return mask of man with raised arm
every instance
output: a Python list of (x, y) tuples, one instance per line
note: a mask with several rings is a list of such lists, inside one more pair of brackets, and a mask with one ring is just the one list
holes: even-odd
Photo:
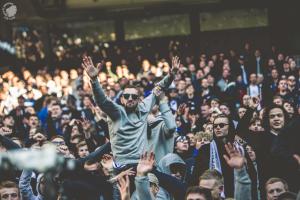
[[(126, 86), (121, 97), (121, 106), (107, 98), (97, 78), (101, 65), (99, 64), (95, 67), (90, 57), (84, 57), (82, 65), (89, 77), (90, 77), (95, 100), (99, 107), (107, 114), (109, 119), (108, 122), (110, 129), (109, 131), (112, 150), (116, 165), (119, 166), (137, 164), (143, 152), (147, 151), (147, 117), (156, 101), (156, 97), (152, 93), (142, 101), (139, 100), (138, 91), (134, 86)], [(180, 62), (178, 57), (174, 57), (172, 60), (172, 68), (167, 76), (157, 84), (161, 89), (165, 89), (171, 84), (173, 79), (179, 68)]]

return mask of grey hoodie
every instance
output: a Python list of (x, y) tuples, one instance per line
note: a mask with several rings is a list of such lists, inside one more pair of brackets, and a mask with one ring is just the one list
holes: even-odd
[(171, 175), (170, 166), (172, 164), (179, 163), (185, 165), (186, 165), (186, 164), (179, 155), (178, 155), (174, 153), (168, 153), (170, 154), (165, 155), (160, 161), (158, 165), (158, 170), (163, 173), (170, 175)]
[[(114, 102), (107, 98), (97, 79), (95, 80), (91, 81), (95, 100), (97, 104), (108, 116), (108, 121), (111, 146), (114, 158), (117, 165), (137, 164), (140, 158), (140, 155), (147, 150), (148, 143), (147, 138), (147, 117), (155, 103), (156, 99), (155, 95), (151, 94), (138, 104), (136, 111), (137, 112), (127, 113), (124, 107)], [(171, 80), (170, 76), (166, 76), (163, 80), (158, 83), (159, 86), (164, 89), (170, 85), (172, 80)]]
[(149, 150), (153, 150), (155, 154), (155, 158), (158, 163), (165, 155), (166, 155), (173, 152), (174, 144), (174, 134), (176, 129), (176, 125), (175, 118), (172, 113), (168, 105), (168, 103), (163, 103), (159, 105), (159, 109), (161, 113), (161, 114), (157, 115), (154, 121), (149, 124), (149, 126), (151, 130), (151, 134), (149, 138)]
[[(161, 159), (158, 165), (158, 170), (163, 173), (170, 175), (171, 175), (170, 166), (172, 164), (179, 163), (185, 165), (186, 165), (184, 161), (183, 161), (179, 155), (173, 153), (169, 153)], [(163, 188), (161, 187), (160, 186), (159, 191), (156, 197), (156, 200), (170, 200), (174, 198)]]
[(43, 175), (41, 174), (38, 176), (37, 181), (36, 189), (38, 194), (37, 196), (33, 194), (32, 188), (30, 184), (31, 180), (32, 172), (31, 170), (23, 170), (23, 171), (20, 178), (19, 185), (20, 192), (22, 200), (42, 200), (44, 199), (42, 195), (40, 193), (39, 189), (40, 181)]

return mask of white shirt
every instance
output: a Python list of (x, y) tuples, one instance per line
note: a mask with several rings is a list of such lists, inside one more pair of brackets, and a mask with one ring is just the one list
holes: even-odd
[(258, 85), (249, 85), (249, 94), (247, 94), (251, 97), (255, 97), (260, 96), (260, 93)]

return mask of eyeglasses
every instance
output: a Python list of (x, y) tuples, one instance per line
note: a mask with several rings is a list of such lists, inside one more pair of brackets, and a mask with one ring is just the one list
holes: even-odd
[(127, 101), (130, 97), (130, 95), (133, 100), (137, 100), (138, 99), (138, 95), (134, 94), (123, 94), (123, 96)]
[(225, 123), (221, 123), (219, 124), (213, 124), (213, 128), (216, 129), (218, 127), (223, 128), (227, 125), (229, 125)]

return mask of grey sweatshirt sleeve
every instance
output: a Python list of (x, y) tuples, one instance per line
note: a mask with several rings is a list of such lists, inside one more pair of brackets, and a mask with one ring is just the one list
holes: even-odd
[(149, 180), (147, 176), (136, 176), (135, 179), (135, 183), (137, 199), (142, 200), (152, 200), (156, 199), (154, 197), (150, 191), (150, 184)]
[(164, 124), (162, 125), (163, 131), (164, 134), (168, 137), (174, 136), (173, 135), (176, 129), (176, 123), (175, 118), (170, 109), (168, 103), (163, 103), (159, 105), (159, 109), (162, 115), (163, 121), (164, 119)]
[(237, 200), (250, 200), (252, 199), (251, 190), (251, 181), (246, 170), (245, 165), (242, 169), (238, 170), (234, 169), (235, 182), (235, 186), (234, 199)]
[(97, 104), (114, 122), (116, 120), (121, 117), (120, 112), (119, 105), (117, 105), (117, 104), (106, 97), (104, 92), (98, 80), (98, 79), (91, 81), (94, 97)]
[[(139, 105), (143, 112), (149, 113), (153, 107), (156, 102), (156, 96), (152, 93), (143, 100)], [(167, 89), (170, 85), (172, 83), (173, 79), (171, 75), (167, 75), (159, 82), (156, 85), (161, 87), (163, 90)]]
[(32, 200), (36, 199), (36, 197), (33, 192), (30, 183), (31, 181), (32, 171), (23, 170), (21, 176), (20, 175), (19, 185), (20, 193), (23, 200)]
[(173, 80), (174, 79), (172, 75), (168, 74), (168, 75), (164, 77), (161, 81), (156, 84), (156, 85), (160, 86), (163, 90), (166, 90), (171, 84)]

